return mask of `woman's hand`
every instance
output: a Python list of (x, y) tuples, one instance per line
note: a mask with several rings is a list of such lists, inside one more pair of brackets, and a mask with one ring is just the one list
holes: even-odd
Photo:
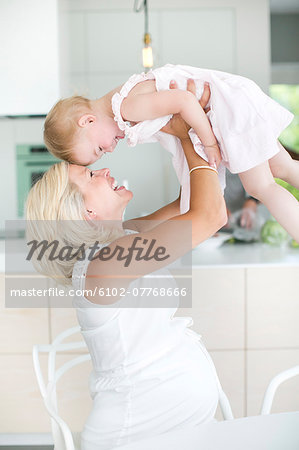
[[(160, 130), (170, 134), (174, 135), (181, 140), (185, 139), (189, 139), (188, 130), (189, 132), (190, 127), (181, 117), (179, 114), (175, 114), (171, 120)], [(205, 109), (209, 101), (210, 97), (210, 91), (209, 84), (205, 82), (204, 90), (199, 103), (206, 113), (209, 111)], [(187, 90), (195, 95), (196, 93), (196, 88), (194, 80), (190, 79), (187, 82)], [(173, 79), (170, 83), (170, 89), (177, 89), (177, 84)]]
[[(201, 138), (210, 166), (216, 168), (218, 167), (221, 161), (221, 153), (217, 141), (210, 124), (204, 114), (202, 120), (207, 120), (206, 126), (202, 129), (206, 133), (211, 133), (213, 137), (208, 139), (209, 144), (205, 144), (203, 139)], [(162, 130), (167, 133), (172, 134), (178, 137), (181, 141), (184, 139), (188, 139), (188, 133), (190, 126), (176, 113), (171, 120)], [(204, 86), (204, 90), (201, 98), (198, 102), (201, 107), (201, 112), (207, 113), (211, 108), (206, 108), (210, 98), (210, 91), (209, 84), (205, 82)], [(191, 92), (196, 97), (196, 87), (193, 79), (189, 79), (187, 83), (187, 91)], [(170, 89), (176, 89), (177, 85), (175, 81), (170, 81)], [(206, 136), (205, 141), (208, 141)], [(210, 129), (208, 132), (208, 128)]]
[(240, 220), (240, 224), (242, 228), (250, 229), (253, 227), (255, 218), (257, 211), (257, 202), (253, 199), (248, 198), (244, 203)]
[[(204, 89), (201, 97), (199, 101), (200, 106), (207, 112), (211, 109), (210, 108), (206, 108), (208, 103), (210, 99), (211, 92), (210, 91), (209, 83), (205, 81), (204, 85)], [(187, 82), (187, 90), (195, 95), (196, 95), (196, 88), (195, 83), (193, 79), (188, 79)], [(177, 84), (175, 80), (170, 81), (170, 89), (178, 89)]]

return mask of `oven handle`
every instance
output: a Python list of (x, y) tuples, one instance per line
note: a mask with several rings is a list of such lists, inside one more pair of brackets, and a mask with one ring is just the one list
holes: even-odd
[(26, 167), (35, 166), (46, 166), (44, 165), (49, 166), (54, 164), (54, 163), (52, 160), (51, 162), (45, 161), (40, 161), (34, 162), (30, 161), (32, 162), (26, 162), (25, 165)]

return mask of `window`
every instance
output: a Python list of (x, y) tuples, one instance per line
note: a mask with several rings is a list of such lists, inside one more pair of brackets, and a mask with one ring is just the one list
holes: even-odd
[(274, 84), (270, 86), (270, 96), (275, 100), (294, 114), (295, 116), (292, 122), (288, 127), (280, 136), (280, 140), (283, 145), (290, 150), (294, 152), (299, 154), (299, 85)]
[[(299, 85), (274, 84), (270, 86), (270, 96), (276, 101), (293, 113), (295, 117), (290, 125), (282, 133), (279, 138), (280, 142), (289, 150), (294, 153), (299, 153)], [(279, 184), (280, 184), (290, 191), (299, 201), (299, 190), (290, 185), (284, 181), (278, 180)]]

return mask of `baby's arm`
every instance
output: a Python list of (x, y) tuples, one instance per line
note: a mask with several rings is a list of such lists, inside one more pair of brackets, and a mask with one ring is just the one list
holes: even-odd
[(219, 148), (208, 119), (203, 109), (198, 102), (197, 98), (191, 93), (187, 91), (176, 89), (178, 90), (171, 90), (149, 93), (130, 95), (122, 102), (121, 113), (125, 120), (136, 122), (153, 119), (170, 114), (181, 114), (182, 118), (192, 127), (199, 137), (204, 146), (209, 160), (209, 164), (218, 166), (221, 159)]

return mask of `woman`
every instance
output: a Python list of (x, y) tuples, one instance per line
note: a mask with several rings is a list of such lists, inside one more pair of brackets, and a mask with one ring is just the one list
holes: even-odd
[[(226, 209), (217, 176), (213, 170), (195, 169), (190, 173), (190, 210), (180, 215), (178, 200), (146, 217), (122, 223), (123, 213), (133, 194), (123, 187), (115, 189), (115, 181), (108, 168), (92, 172), (84, 167), (61, 162), (51, 168), (29, 193), (27, 205), (28, 233), (31, 239), (57, 241), (62, 254), (66, 245), (82, 255), (83, 250), (98, 242), (92, 258), (82, 257), (76, 262), (67, 258), (47, 258), (50, 248), (36, 264), (39, 271), (68, 284), (72, 278), (73, 287), (88, 290), (87, 294), (76, 299), (74, 303), (84, 339), (89, 349), (93, 364), (90, 384), (93, 406), (82, 433), (82, 450), (106, 450), (188, 425), (197, 425), (212, 420), (217, 406), (219, 384), (213, 364), (198, 335), (188, 329), (190, 318), (173, 318), (177, 305), (177, 298), (174, 294), (168, 299), (151, 295), (144, 297), (141, 293), (153, 287), (174, 290), (176, 286), (165, 267), (187, 251), (188, 224), (192, 224), (192, 248), (216, 232), (226, 222)], [(208, 166), (195, 152), (188, 135), (188, 126), (178, 117), (174, 117), (167, 131), (177, 136), (181, 141), (190, 170), (198, 166)], [(144, 244), (153, 243), (155, 248), (165, 248), (156, 257), (148, 260), (136, 257), (137, 251), (127, 265), (125, 256), (134, 246), (136, 250), (136, 242)], [(144, 276), (158, 272), (167, 276), (153, 279)], [(132, 295), (133, 290), (140, 293), (139, 297)], [(114, 287), (118, 295), (110, 295)]]

